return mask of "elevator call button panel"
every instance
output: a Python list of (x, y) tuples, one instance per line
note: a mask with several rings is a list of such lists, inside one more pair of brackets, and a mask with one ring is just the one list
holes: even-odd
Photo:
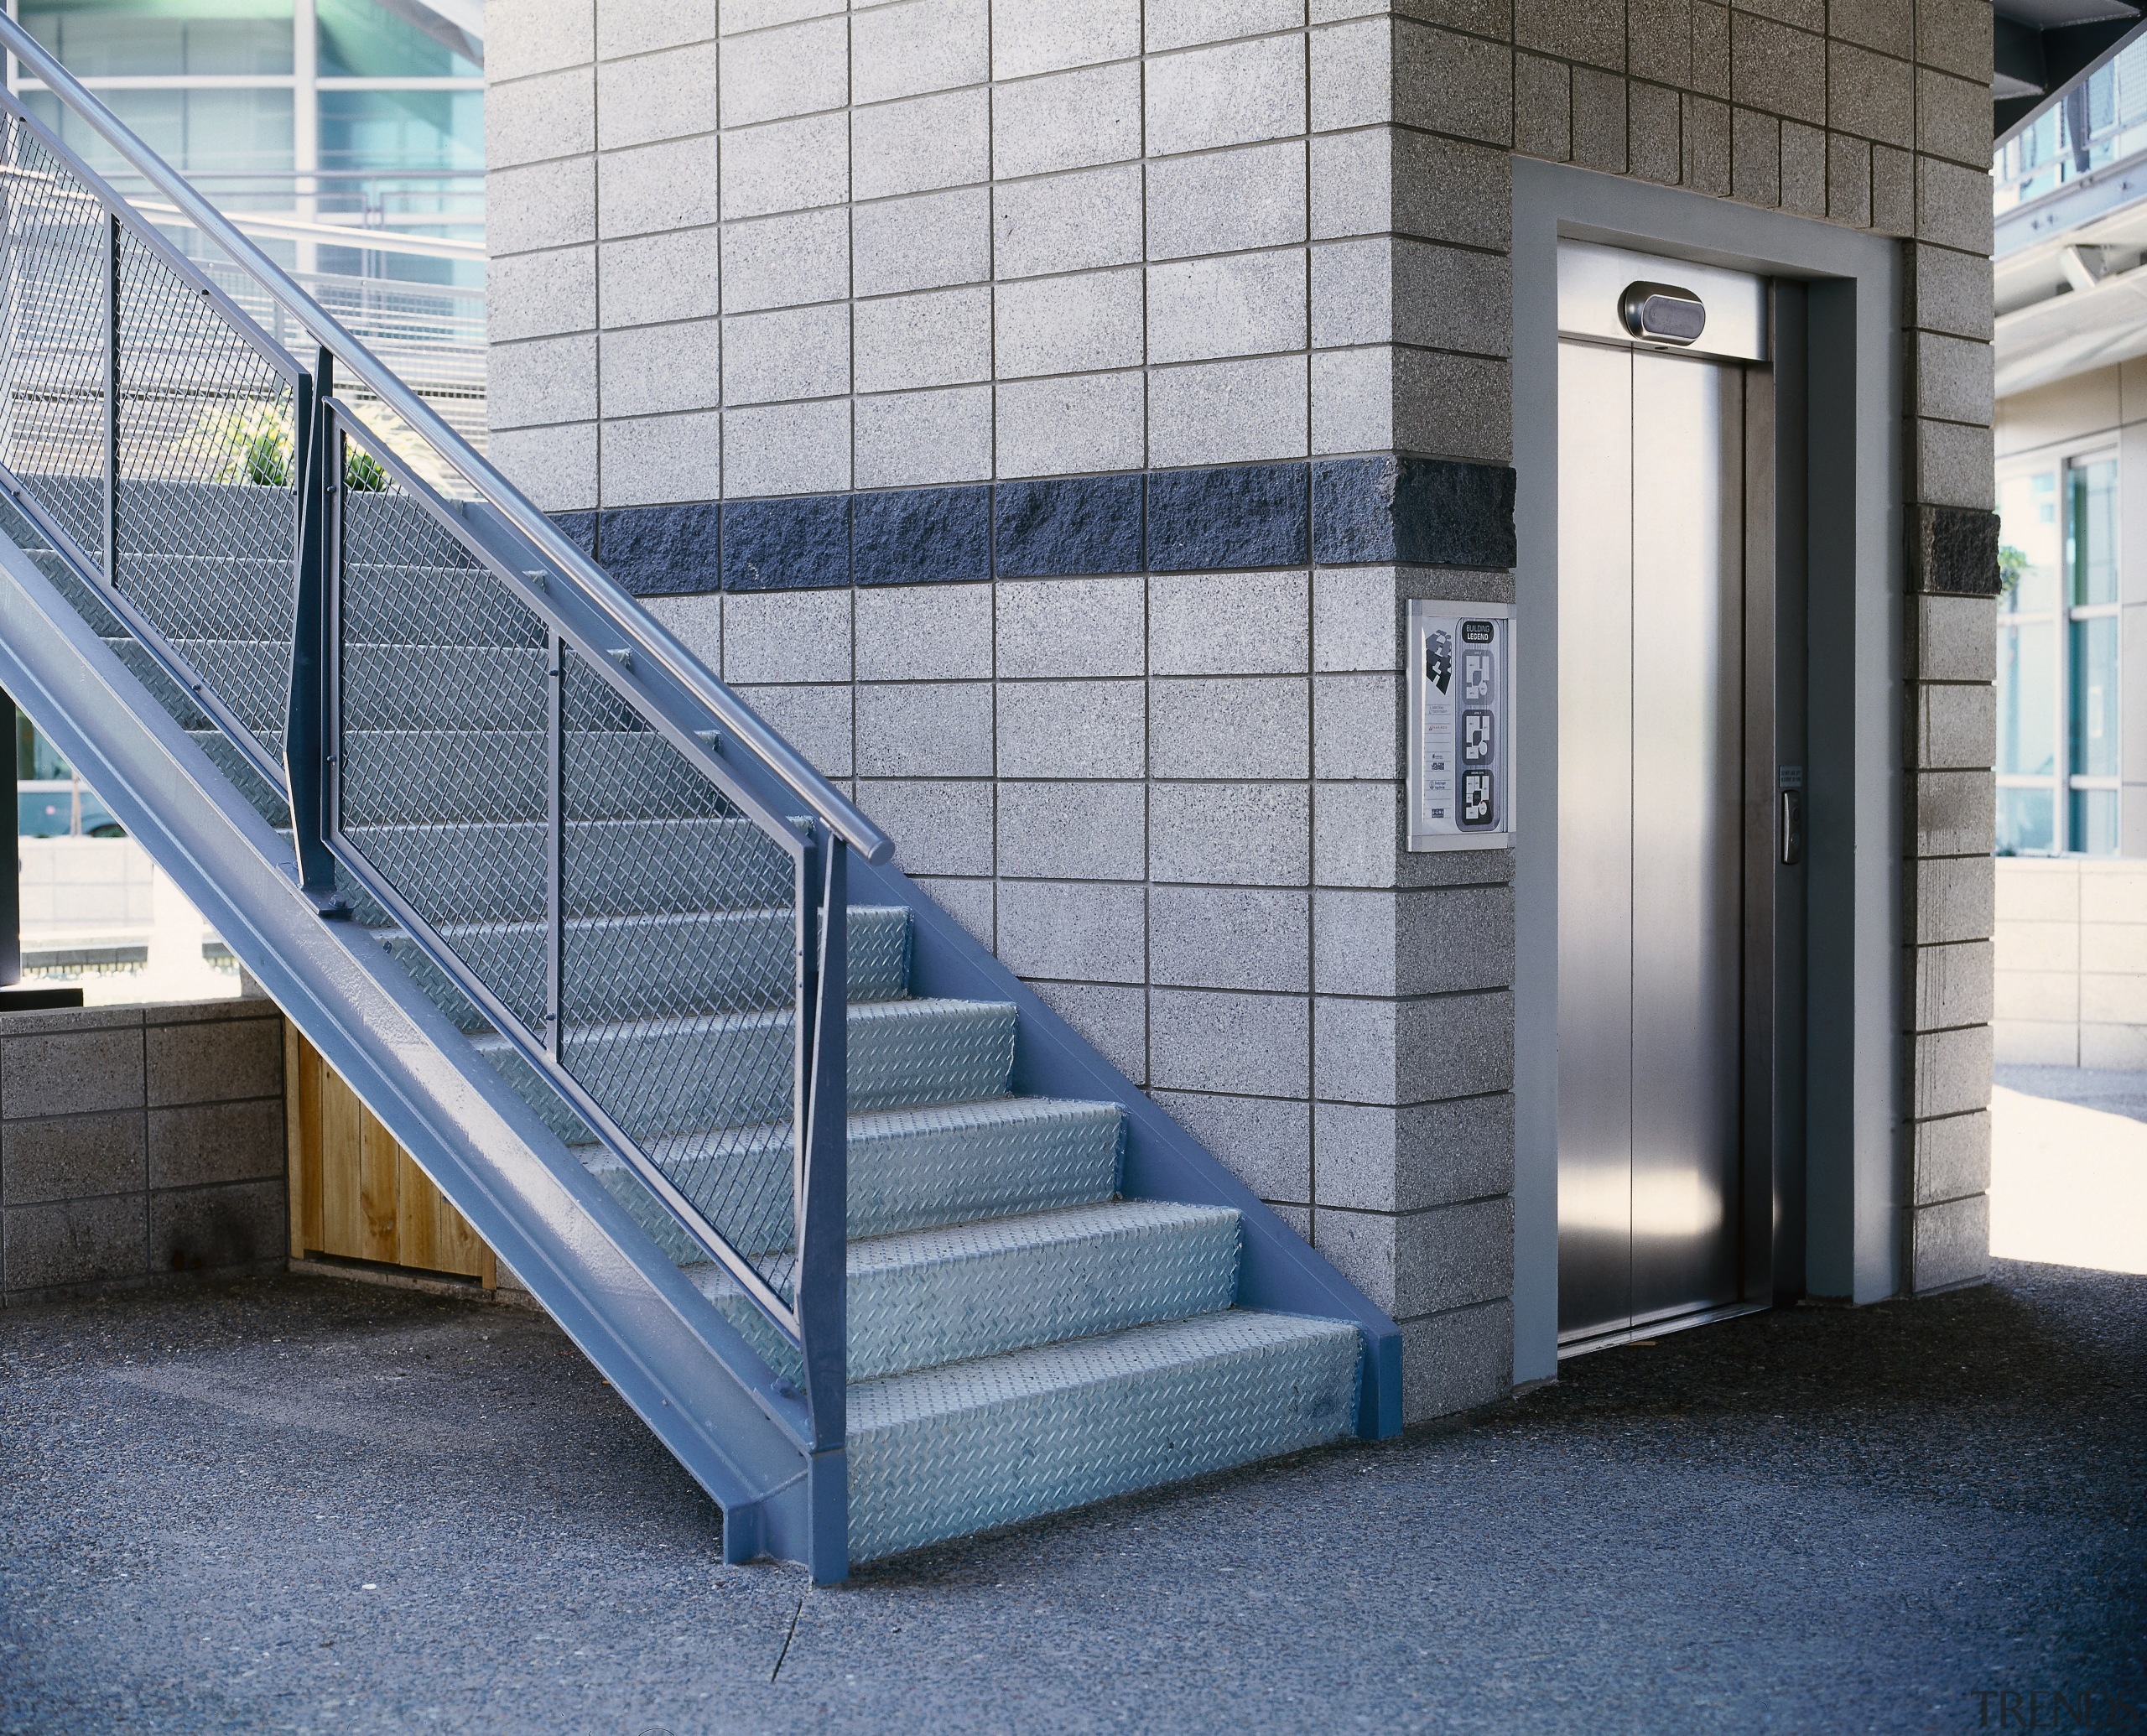
[(1406, 647), (1408, 663), (1408, 848), (1422, 851), (1504, 847), (1511, 844), (1512, 760), (1510, 737), (1513, 623), (1510, 606), (1416, 600), (1409, 603)]

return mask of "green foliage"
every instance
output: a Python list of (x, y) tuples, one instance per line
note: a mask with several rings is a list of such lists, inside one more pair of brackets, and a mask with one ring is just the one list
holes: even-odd
[(389, 478), (386, 470), (372, 455), (356, 447), (346, 444), (344, 485), (348, 491), (361, 492), (386, 492), (389, 486)]
[(1999, 564), (2000, 595), (2009, 602), (2014, 596), (2020, 580), (2030, 563), (2025, 551), (2009, 544), (2002, 544), (1999, 553)]
[(270, 405), (253, 404), (205, 412), (198, 427), (222, 455), (214, 480), (221, 484), (289, 488), (295, 484), (293, 430), (287, 412)]

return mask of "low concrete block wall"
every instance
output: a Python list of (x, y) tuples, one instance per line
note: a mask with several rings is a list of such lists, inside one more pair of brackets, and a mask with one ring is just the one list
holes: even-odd
[(244, 1001), (0, 1014), (0, 1303), (187, 1274), (279, 1267), (286, 1259), (289, 1232), (283, 1081), (283, 1017), (272, 1001)]
[(2131, 858), (1999, 858), (1996, 877), (1994, 1047), (1998, 1063), (2070, 1066), (2104, 1069), (2147, 1070), (2147, 860)]

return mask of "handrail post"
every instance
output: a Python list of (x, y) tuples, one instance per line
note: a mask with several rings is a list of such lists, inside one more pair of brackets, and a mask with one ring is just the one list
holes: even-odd
[(824, 824), (808, 823), (812, 842), (799, 865), (798, 957), (799, 1081), (798, 1146), (793, 1177), (798, 1265), (793, 1294), (798, 1326), (812, 1437), (809, 1466), (810, 1566), (816, 1583), (835, 1583), (848, 1577), (846, 1430), (847, 1138), (846, 845)]
[(335, 861), (326, 843), (329, 777), (326, 708), (325, 517), (334, 498), (328, 470), (337, 443), (330, 421), (334, 357), (323, 347), (313, 377), (299, 373), (294, 393), (294, 468), (299, 501), (289, 694), (284, 745), (284, 761), (299, 883), (307, 892), (334, 897)]
[(104, 411), (102, 461), (103, 495), (101, 521), (105, 582), (113, 591), (119, 589), (120, 392), (121, 388), (122, 250), (120, 219), (108, 213), (104, 225), (106, 255), (104, 277), (105, 325), (102, 364)]

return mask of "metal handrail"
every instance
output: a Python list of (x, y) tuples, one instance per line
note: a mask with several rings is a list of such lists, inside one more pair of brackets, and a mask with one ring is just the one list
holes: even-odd
[(635, 652), (643, 652), (721, 721), (728, 740), (737, 740), (823, 824), (871, 864), (883, 863), (893, 855), (892, 841), (712, 674), (672, 635), (456, 433), (439, 415), (122, 122), (14, 19), (0, 13), (0, 42), (125, 159), (174, 202), (184, 216), (243, 267), (388, 408), (427, 439), (467, 482), (580, 590)]

